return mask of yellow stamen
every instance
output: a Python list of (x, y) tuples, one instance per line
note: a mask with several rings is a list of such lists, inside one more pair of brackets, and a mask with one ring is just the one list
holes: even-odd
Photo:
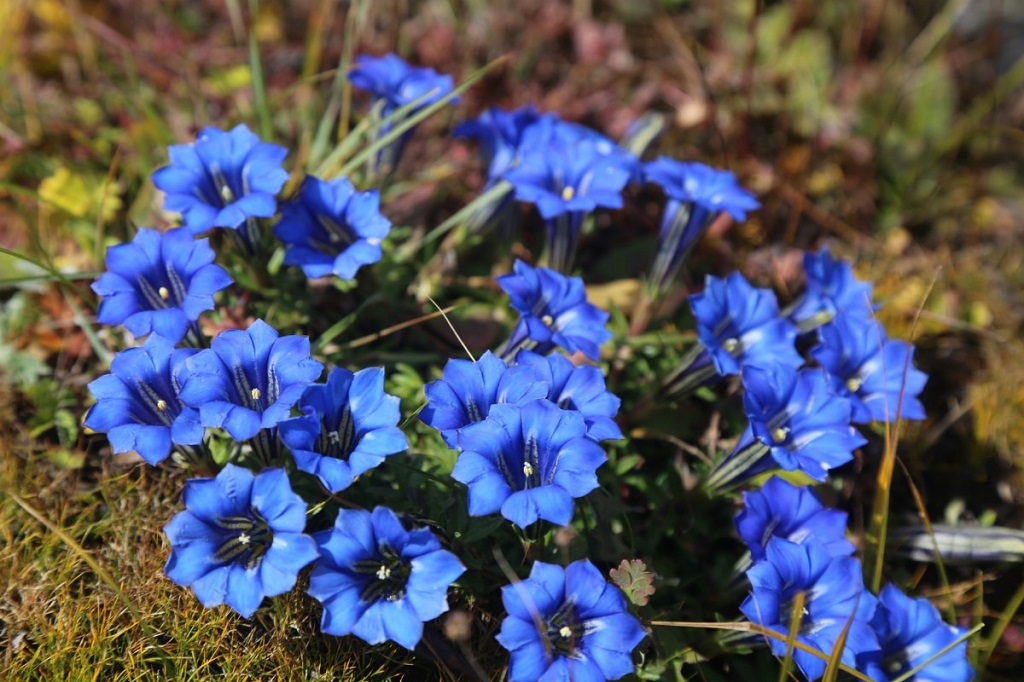
[(533, 466), (528, 462), (524, 462), (523, 469), (524, 475), (528, 477), (533, 475), (534, 471)]
[(564, 201), (568, 201), (575, 197), (575, 189), (571, 186), (566, 186), (562, 191), (561, 195)]
[(156, 406), (158, 410), (158, 411), (162, 412), (166, 410), (167, 408), (167, 402), (162, 399), (158, 399)]
[(782, 426), (784, 427), (779, 427), (772, 431), (772, 436), (773, 440), (777, 443), (781, 443), (785, 441), (790, 431), (788, 427)]
[(572, 636), (572, 629), (568, 626), (563, 626), (559, 631), (559, 635), (563, 638), (567, 639)]
[(253, 401), (259, 400), (261, 396), (261, 391), (257, 388), (252, 388), (250, 394)]
[(167, 301), (169, 298), (169, 290), (165, 287), (161, 286), (158, 290), (158, 293), (162, 301)]

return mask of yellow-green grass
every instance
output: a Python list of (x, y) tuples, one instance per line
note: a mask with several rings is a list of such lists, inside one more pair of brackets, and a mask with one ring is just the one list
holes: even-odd
[(147, 679), (172, 680), (357, 680), (430, 679), (437, 676), (433, 666), (414, 665), (410, 653), (388, 646), (371, 649), (354, 638), (340, 638), (319, 634), (320, 605), (303, 593), (301, 584), (289, 594), (269, 601), (248, 621), (226, 607), (205, 610), (188, 589), (176, 586), (162, 574), (169, 546), (160, 529), (176, 511), (183, 474), (134, 465), (127, 468), (91, 457), (83, 471), (54, 470), (43, 455), (29, 451), (26, 440), (7, 430), (0, 444), (0, 667), (4, 681), (46, 680), (114, 682)]

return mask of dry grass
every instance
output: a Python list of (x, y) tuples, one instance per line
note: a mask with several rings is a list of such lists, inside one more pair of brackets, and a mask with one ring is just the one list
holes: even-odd
[[(379, 646), (367, 657), (368, 648), (352, 638), (336, 638), (318, 634), (319, 607), (299, 589), (271, 602), (248, 622), (225, 607), (204, 610), (189, 590), (173, 585), (162, 573), (168, 547), (160, 529), (173, 514), (183, 479), (177, 472), (137, 467), (117, 469), (106, 460), (100, 470), (58, 471), (48, 465), (43, 455), (29, 451), (25, 437), (7, 427), (0, 451), (0, 626), (4, 680), (102, 680), (109, 682), (149, 679), (173, 680), (250, 679), (309, 680), (426, 679), (426, 670), (412, 667), (410, 654)], [(90, 565), (90, 558), (109, 574), (120, 595)], [(19, 501), (44, 517), (59, 533), (41, 524)]]

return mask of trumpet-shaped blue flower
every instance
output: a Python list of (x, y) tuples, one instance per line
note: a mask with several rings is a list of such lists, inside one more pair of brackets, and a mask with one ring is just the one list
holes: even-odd
[(873, 284), (857, 280), (849, 263), (832, 257), (827, 248), (823, 248), (817, 253), (806, 252), (802, 261), (807, 282), (807, 290), (798, 300), (789, 317), (796, 324), (809, 328), (827, 322), (840, 314), (858, 319), (871, 320)]
[(758, 209), (760, 205), (751, 193), (739, 185), (733, 173), (695, 162), (687, 163), (664, 157), (643, 165), (644, 178), (647, 182), (659, 185), (665, 192), (667, 198), (660, 229), (658, 249), (649, 280), (659, 290), (666, 288), (677, 274), (684, 260), (718, 214), (727, 213), (736, 221), (744, 221), (747, 211)]
[(769, 369), (750, 366), (743, 369), (744, 405), (749, 424), (737, 447), (738, 452), (756, 439), (768, 448), (775, 463), (786, 471), (798, 470), (819, 481), (824, 480), (831, 469), (852, 460), (852, 451), (867, 441), (850, 425), (851, 411), (850, 401), (834, 393), (825, 374), (821, 370), (808, 369), (798, 371), (785, 365), (777, 365)]
[(389, 640), (412, 650), (422, 637), (423, 623), (437, 617), (448, 610), (447, 589), (466, 570), (456, 556), (443, 548), (434, 534), (427, 528), (406, 530), (393, 511), (378, 506), (373, 512), (342, 509), (339, 513), (334, 528), (315, 534), (322, 555), (311, 573), (308, 593), (323, 604), (321, 628), (325, 634), (340, 635), (354, 634), (372, 645)]
[(299, 399), (309, 384), (319, 378), (323, 366), (311, 358), (309, 339), (304, 336), (279, 336), (278, 332), (261, 320), (257, 320), (246, 330), (225, 331), (212, 341), (211, 347), (187, 359), (180, 396), (186, 404), (199, 409), (202, 422), (207, 427), (224, 427), (235, 440), (244, 441), (290, 417), (290, 409)]
[(173, 342), (153, 334), (141, 347), (128, 349), (116, 354), (111, 363), (111, 373), (100, 377), (89, 384), (88, 388), (97, 401), (84, 420), (86, 427), (107, 435), (115, 454), (135, 450), (149, 463), (154, 465), (167, 458), (174, 446), (198, 445), (202, 442), (204, 434), (198, 411), (183, 404), (179, 398), (187, 358), (196, 353), (195, 349), (175, 349)]
[(408, 446), (407, 438), (397, 426), (400, 417), (399, 399), (384, 392), (384, 368), (367, 368), (354, 373), (346, 369), (334, 367), (330, 372), (326, 384), (313, 384), (306, 389), (298, 404), (303, 416), (282, 421), (279, 426), (281, 438), (291, 451), (298, 469), (317, 476), (329, 492), (336, 493), (349, 487), (354, 478), (381, 464), (387, 456), (406, 450)]
[(913, 599), (905, 595), (896, 587), (889, 583), (879, 594), (878, 608), (872, 622), (881, 645), (881, 652), (870, 652), (858, 658), (858, 667), (877, 682), (886, 682), (900, 678), (906, 673), (929, 661), (925, 667), (906, 679), (910, 682), (966, 682), (974, 678), (974, 672), (966, 656), (967, 642), (962, 641), (940, 655), (937, 655), (965, 634), (965, 629), (948, 625), (943, 621), (937, 609), (926, 598)]
[[(842, 658), (844, 664), (855, 667), (856, 656), (879, 649), (878, 640), (870, 623), (878, 601), (863, 586), (860, 562), (852, 557), (833, 557), (821, 543), (810, 537), (800, 545), (778, 537), (768, 540), (765, 559), (746, 571), (753, 590), (739, 609), (750, 621), (780, 633), (785, 638), (790, 631), (798, 594), (803, 594), (803, 612), (796, 614), (800, 622), (796, 640), (823, 653), (825, 658), (819, 658), (800, 649), (793, 649), (793, 658), (808, 680), (817, 680), (823, 675), (830, 655), (844, 629), (848, 628)], [(771, 649), (778, 657), (786, 654), (786, 639), (766, 638)]]
[(821, 542), (831, 556), (848, 556), (854, 554), (854, 546), (845, 537), (847, 514), (824, 506), (810, 488), (793, 486), (781, 478), (772, 477), (759, 490), (743, 493), (743, 509), (736, 517), (736, 526), (739, 534), (749, 548), (753, 561), (765, 560), (765, 547), (772, 537), (780, 537), (798, 544), (812, 537)]
[(155, 333), (175, 343), (181, 341), (190, 329), (198, 336), (199, 330), (195, 323), (202, 313), (214, 307), (214, 294), (232, 283), (232, 279), (224, 269), (214, 263), (215, 256), (206, 239), (195, 240), (187, 230), (180, 228), (162, 234), (156, 230), (142, 228), (130, 242), (109, 247), (105, 258), (107, 270), (91, 287), (102, 298), (96, 320), (103, 324), (123, 324), (136, 338)]
[(632, 181), (639, 181), (642, 176), (642, 169), (638, 159), (631, 153), (606, 136), (584, 125), (567, 122), (556, 115), (548, 113), (541, 116), (523, 131), (520, 147), (522, 153), (541, 152), (546, 149), (561, 148), (572, 149), (582, 144), (591, 145), (595, 154), (615, 159), (615, 164), (626, 169)]
[(169, 148), (170, 164), (154, 172), (152, 179), (156, 187), (166, 193), (165, 208), (182, 214), (185, 225), (192, 234), (199, 234), (216, 227), (238, 228), (252, 218), (270, 218), (277, 212), (276, 196), (290, 176), (281, 166), (288, 150), (280, 146), (264, 142), (242, 123), (228, 132), (211, 127), (203, 128), (194, 144), (174, 145)]
[(564, 272), (570, 270), (575, 253), (579, 234), (585, 217), (598, 208), (622, 208), (622, 193), (630, 178), (635, 159), (623, 151), (612, 153), (607, 151), (602, 141), (585, 137), (570, 144), (557, 141), (542, 147), (527, 147), (524, 143), (519, 163), (506, 171), (504, 177), (513, 186), (517, 200), (535, 204), (546, 223), (548, 260), (551, 268)]
[(607, 582), (595, 566), (585, 559), (573, 562), (566, 568), (541, 562), (534, 562), (529, 578), (502, 588), (502, 599), (508, 615), (504, 620), (496, 640), (510, 652), (509, 682), (600, 682), (618, 679), (633, 672), (632, 651), (646, 635), (641, 623), (629, 613), (625, 598), (620, 590)]
[(507, 358), (523, 347), (544, 355), (559, 346), (571, 353), (578, 351), (595, 361), (600, 357), (600, 345), (610, 339), (613, 334), (605, 327), (610, 315), (587, 301), (583, 280), (578, 277), (569, 277), (547, 268), (535, 268), (518, 259), (514, 262), (514, 272), (497, 277), (498, 285), (509, 295), (511, 305), (521, 316), (503, 352)]
[(811, 354), (828, 374), (834, 391), (850, 400), (853, 406), (852, 422), (867, 423), (873, 421), (892, 422), (899, 418), (917, 420), (926, 418), (924, 408), (918, 397), (927, 382), (927, 375), (913, 366), (914, 346), (903, 341), (889, 339), (883, 326), (876, 321), (853, 315), (842, 314), (818, 329), (820, 344), (811, 349)]
[(526, 106), (512, 111), (506, 111), (496, 107), (491, 107), (475, 119), (465, 121), (456, 127), (454, 133), (455, 137), (475, 139), (479, 145), (481, 155), (487, 167), (488, 185), (492, 184), (503, 177), (504, 173), (517, 162), (524, 132), (542, 117), (533, 106)]
[(699, 340), (710, 354), (719, 375), (738, 374), (743, 366), (750, 365), (772, 366), (777, 364), (798, 367), (804, 363), (794, 347), (797, 328), (784, 318), (779, 317), (777, 299), (771, 290), (753, 288), (740, 273), (734, 272), (725, 279), (707, 276), (704, 292), (690, 296), (691, 308), (696, 319)]
[(228, 464), (214, 479), (192, 479), (186, 482), (183, 494), (185, 510), (177, 514), (163, 529), (171, 544), (171, 554), (166, 563), (165, 573), (175, 584), (190, 587), (205, 608), (226, 604), (246, 618), (254, 613), (263, 599), (285, 593), (294, 586), (298, 572), (319, 555), (314, 538), (304, 534), (307, 505), (291, 488), (284, 469), (268, 469), (255, 476), (246, 469)]
[[(433, 69), (425, 67), (413, 67), (396, 55), (390, 53), (380, 58), (364, 55), (357, 58), (355, 65), (348, 75), (349, 80), (355, 87), (372, 93), (381, 104), (379, 114), (382, 118), (387, 117), (400, 108), (423, 99), (407, 115), (412, 115), (446, 96), (454, 87), (452, 76), (439, 74)], [(397, 140), (377, 154), (377, 166), (395, 168), (412, 133), (411, 128)], [(398, 121), (388, 121), (380, 127), (380, 136), (386, 135)], [(450, 102), (458, 103), (457, 97)]]
[(565, 214), (584, 214), (599, 208), (619, 208), (623, 205), (622, 191), (630, 179), (630, 169), (622, 164), (619, 155), (602, 153), (598, 142), (586, 138), (570, 149), (567, 145), (563, 147), (524, 151), (519, 163), (505, 174), (506, 179), (515, 187), (517, 200), (535, 204), (543, 218), (550, 219)]
[(417, 111), (437, 101), (453, 90), (454, 82), (450, 75), (443, 75), (428, 67), (413, 67), (392, 52), (382, 57), (375, 57), (364, 55), (358, 57), (354, 66), (348, 75), (349, 81), (357, 88), (368, 91), (378, 98), (385, 101), (384, 115), (425, 97), (417, 106)]
[(587, 426), (587, 436), (596, 441), (609, 440), (621, 440), (624, 436), (614, 420), (622, 400), (606, 389), (604, 377), (599, 368), (587, 365), (577, 366), (564, 356), (556, 353), (545, 356), (525, 350), (516, 355), (516, 366), (528, 365), (536, 367), (544, 373), (542, 381), (549, 386), (547, 394), (538, 396), (546, 398), (562, 409), (579, 411), (583, 416)]
[(521, 406), (502, 404), (492, 406), (487, 420), (466, 427), (460, 434), (461, 452), (451, 476), (469, 487), (469, 514), (479, 516), (500, 512), (504, 517), (524, 529), (540, 518), (558, 525), (567, 525), (573, 516), (575, 498), (585, 495), (597, 487), (596, 469), (606, 461), (606, 455), (596, 442), (586, 437), (587, 429), (583, 416), (579, 412), (562, 410), (548, 400), (537, 400)]
[(357, 192), (347, 178), (339, 178), (329, 182), (307, 175), (297, 196), (282, 206), (282, 216), (274, 229), (275, 235), (286, 244), (284, 264), (301, 266), (307, 277), (313, 278), (333, 275), (345, 280), (352, 280), (361, 266), (378, 262), (382, 255), (381, 243), (391, 230), (391, 222), (379, 212), (379, 195), (377, 191)]
[(462, 428), (487, 418), (492, 405), (505, 403), (520, 404), (546, 397), (548, 389), (543, 371), (533, 366), (510, 367), (487, 350), (476, 362), (458, 359), (448, 360), (441, 378), (424, 386), (428, 405), (420, 412), (420, 419), (426, 424), (440, 431), (446, 443), (453, 449), (458, 447), (458, 433)]

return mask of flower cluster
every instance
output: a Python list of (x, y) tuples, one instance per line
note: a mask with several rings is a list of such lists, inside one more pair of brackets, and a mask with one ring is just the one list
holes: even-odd
[[(583, 279), (569, 276), (581, 231), (597, 210), (620, 208), (629, 182), (656, 183), (667, 198), (645, 298), (666, 293), (698, 240), (720, 215), (739, 221), (760, 205), (730, 172), (662, 157), (648, 164), (597, 132), (526, 107), (509, 112), (493, 108), (456, 131), (479, 142), (497, 212), (514, 199), (534, 204), (547, 225), (547, 268), (520, 261), (496, 280), (518, 316), (505, 343), (472, 359), (449, 359), (437, 379), (423, 386), (422, 423), (405, 432), (400, 398), (386, 392), (384, 367), (326, 367), (306, 336), (280, 332), (262, 319), (206, 339), (200, 319), (233, 281), (202, 234), (219, 227), (242, 249), (247, 270), (267, 266), (270, 232), (283, 243), (283, 264), (301, 267), (305, 277), (350, 280), (382, 258), (392, 223), (381, 214), (379, 190), (359, 191), (349, 178), (294, 174), (298, 189), (279, 198), (291, 174), (281, 166), (288, 152), (239, 126), (227, 132), (205, 127), (194, 143), (170, 147), (170, 164), (152, 175), (168, 210), (182, 214), (183, 226), (164, 232), (142, 228), (130, 243), (111, 247), (94, 290), (101, 298), (97, 319), (148, 339), (113, 356), (110, 373), (88, 384), (95, 400), (83, 423), (107, 435), (114, 453), (134, 451), (154, 466), (171, 458), (201, 474), (184, 484), (182, 509), (163, 527), (171, 549), (164, 573), (208, 607), (226, 605), (248, 619), (266, 599), (291, 590), (308, 566), (309, 594), (322, 604), (321, 632), (416, 649), (430, 622), (449, 610), (449, 589), (483, 562), (463, 528), (447, 528), (442, 520), (489, 516), (480, 526), (520, 541), (513, 549), (529, 577), (514, 578), (500, 592), (506, 614), (496, 639), (509, 653), (509, 680), (614, 680), (634, 672), (633, 651), (647, 633), (626, 602), (643, 606), (655, 589), (642, 560), (624, 561), (608, 580), (572, 543), (577, 501), (589, 495), (597, 530), (609, 519), (594, 490), (631, 487), (626, 471), (641, 457), (605, 448), (604, 442), (624, 439), (617, 388), (628, 353), (615, 354), (615, 371), (607, 377), (599, 365), (611, 315), (589, 301)], [(663, 387), (670, 398), (731, 376), (741, 390), (746, 426), (694, 492), (712, 495), (763, 480), (761, 488), (744, 491), (735, 527), (750, 553), (740, 564), (752, 588), (739, 609), (777, 656), (791, 656), (807, 679), (823, 677), (830, 654), (879, 682), (916, 674), (918, 679), (970, 680), (962, 629), (945, 625), (933, 605), (888, 586), (877, 596), (866, 590), (843, 512), (827, 508), (812, 489), (789, 482), (823, 481), (867, 442), (853, 424), (925, 418), (919, 395), (928, 377), (913, 366), (913, 346), (893, 339), (873, 317), (872, 284), (856, 280), (851, 266), (823, 251), (805, 254), (806, 291), (782, 312), (772, 290), (753, 287), (740, 273), (707, 278), (703, 290), (688, 297), (698, 341)], [(395, 167), (412, 130), (402, 119), (452, 96), (452, 78), (388, 57), (359, 57), (347, 78), (376, 97), (369, 128), (392, 140), (376, 146), (368, 177)], [(446, 498), (447, 517), (399, 512), (382, 504), (404, 494)], [(396, 455), (410, 449), (412, 479), (392, 478)], [(454, 598), (473, 607), (498, 593), (464, 594), (461, 581)], [(566, 567), (540, 561), (556, 556), (558, 545)], [(422, 479), (447, 487), (412, 489)], [(629, 405), (628, 429), (640, 411)], [(612, 455), (616, 472), (601, 469)], [(786, 646), (794, 630), (799, 647)]]
[(797, 640), (819, 652), (819, 656), (797, 648), (793, 657), (808, 680), (822, 677), (828, 659), (845, 631), (841, 662), (881, 682), (896, 679), (922, 665), (926, 670), (909, 679), (967, 681), (973, 677), (962, 638), (964, 630), (944, 624), (935, 607), (924, 599), (912, 600), (891, 584), (882, 589), (877, 598), (865, 589), (859, 562), (850, 556), (854, 549), (845, 536), (845, 514), (824, 507), (810, 490), (793, 486), (773, 477), (758, 491), (744, 494), (744, 509), (737, 515), (736, 525), (755, 562), (746, 572), (753, 590), (740, 609), (750, 621), (775, 631), (780, 637), (767, 640), (776, 655), (785, 655), (785, 639), (797, 622)]

